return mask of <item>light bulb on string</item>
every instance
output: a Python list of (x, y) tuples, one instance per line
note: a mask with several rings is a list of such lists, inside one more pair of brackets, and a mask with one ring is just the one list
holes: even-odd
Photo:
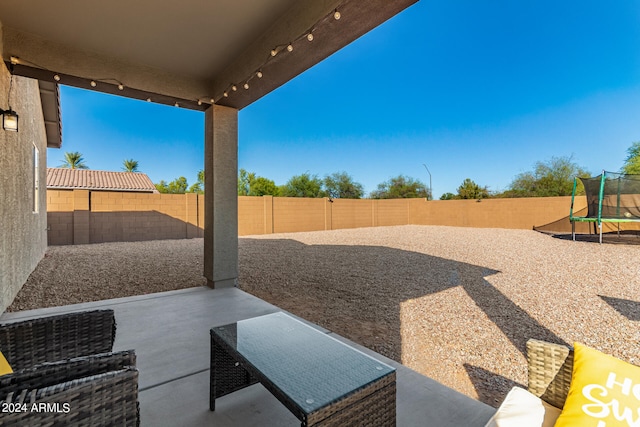
[(54, 77), (53, 77), (55, 81), (60, 81), (61, 79), (59, 75), (57, 74), (55, 74)]
[(123, 84), (119, 84), (118, 87), (118, 89), (122, 91), (124, 89), (124, 85)]
[[(305, 38), (310, 42), (314, 41), (315, 37), (313, 33), (316, 29), (315, 26), (319, 25), (328, 18), (326, 14), (325, 16), (304, 33), (286, 45), (278, 45), (270, 50), (270, 56), (273, 57), (277, 56), (285, 47), (288, 52), (292, 52), (294, 48), (293, 42)], [(253, 76), (249, 76), (242, 85), (245, 90), (249, 90), (249, 82), (254, 76), (260, 79), (263, 77), (263, 73), (261, 69), (258, 69)], [(229, 97), (229, 89), (234, 92), (238, 90), (237, 84), (232, 84), (222, 95), (223, 99)], [(340, 20), (342, 16), (340, 11), (334, 8), (334, 12), (328, 16), (333, 18), (335, 20)], [(264, 66), (268, 64), (269, 59), (262, 64)], [(214, 101), (212, 98), (212, 105)]]
[(98, 84), (94, 81), (91, 81), (90, 84), (92, 87), (96, 87), (97, 85)]

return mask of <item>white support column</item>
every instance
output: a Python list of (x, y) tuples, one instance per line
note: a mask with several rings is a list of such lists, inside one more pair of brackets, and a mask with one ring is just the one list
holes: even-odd
[(238, 122), (238, 110), (228, 107), (214, 105), (206, 110), (205, 115), (205, 217), (204, 240), (204, 275), (207, 279), (208, 286), (215, 288), (233, 287), (237, 285), (238, 269), (238, 207), (237, 184)]

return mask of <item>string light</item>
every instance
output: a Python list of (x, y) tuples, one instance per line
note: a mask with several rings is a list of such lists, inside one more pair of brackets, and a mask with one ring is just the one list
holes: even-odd
[[(334, 9), (334, 11), (326, 15), (317, 21), (313, 26), (296, 38), (286, 44), (279, 45), (270, 50), (270, 55), (258, 70), (251, 76), (244, 81), (243, 87), (246, 91), (250, 87), (249, 83), (252, 78), (256, 77), (261, 80), (264, 75), (262, 69), (269, 61), (285, 49), (289, 52), (293, 52), (294, 48), (294, 43), (305, 38), (308, 42), (312, 42), (315, 38), (313, 33), (319, 25), (326, 22), (332, 18), (337, 21), (341, 19), (341, 14), (338, 9)], [(102, 82), (116, 85), (119, 91), (123, 91), (125, 87), (123, 83), (116, 79), (109, 78), (107, 79), (94, 79), (90, 80), (91, 87), (97, 87), (97, 82)], [(11, 64), (21, 64), (26, 63), (30, 65), (44, 70), (51, 71), (46, 68), (30, 62), (22, 60), (14, 56), (10, 57)], [(232, 84), (222, 93), (222, 97), (229, 98), (229, 90), (236, 92), (238, 89), (236, 84)], [(55, 72), (53, 79), (57, 82), (61, 82), (61, 76)], [(197, 98), (197, 104), (202, 105), (203, 101)], [(152, 101), (151, 96), (146, 99), (147, 103)], [(215, 104), (215, 98), (210, 99), (211, 104)], [(174, 106), (179, 107), (179, 103), (175, 101)]]
[[(23, 60), (16, 56), (10, 56), (10, 62), (13, 66), (19, 64), (37, 68), (48, 71), (53, 73), (53, 80), (57, 82), (61, 82), (61, 78), (60, 74), (56, 73), (49, 69), (40, 65), (27, 60)], [(91, 79), (89, 82), (90, 86), (96, 88), (98, 82), (105, 83), (113, 84), (117, 86), (118, 90), (122, 91), (125, 87), (123, 83), (117, 79), (111, 78), (101, 78), (99, 79)]]
[[(308, 29), (298, 37), (294, 39), (287, 44), (278, 45), (270, 50), (270, 55), (264, 63), (254, 73), (254, 74), (248, 77), (243, 84), (244, 89), (249, 89), (249, 83), (253, 77), (257, 77), (260, 80), (263, 76), (262, 68), (267, 64), (275, 57), (279, 55), (285, 48), (287, 52), (293, 52), (295, 43), (300, 40), (305, 39), (309, 42), (312, 42), (315, 38), (313, 33), (318, 26), (332, 19), (337, 21), (341, 19), (341, 12), (337, 9), (334, 10), (317, 21), (313, 26)], [(236, 84), (232, 84), (226, 88), (222, 94), (223, 99), (229, 97), (230, 91), (235, 92), (237, 88)]]
[[(320, 19), (311, 27), (299, 36), (288, 43), (276, 46), (270, 50), (270, 55), (260, 68), (257, 69), (252, 76), (248, 77), (243, 84), (243, 89), (248, 90), (250, 86), (249, 84), (252, 78), (256, 77), (261, 80), (264, 75), (262, 69), (272, 59), (281, 53), (285, 48), (289, 53), (294, 51), (294, 43), (305, 38), (309, 42), (313, 42), (315, 38), (313, 33), (319, 25), (325, 23), (332, 18), (337, 21), (341, 19), (341, 13), (338, 9), (334, 9), (334, 11), (326, 15)], [(117, 85), (118, 90), (123, 91), (125, 87), (123, 83), (116, 79), (109, 78), (107, 79), (94, 79), (90, 80), (91, 87), (97, 87), (97, 83), (100, 82)], [(19, 64), (26, 63), (44, 70), (51, 71), (46, 68), (30, 62), (24, 61), (17, 57), (11, 55), (10, 60), (12, 64)], [(229, 90), (235, 92), (239, 89), (236, 84), (231, 84), (222, 94), (223, 98), (229, 98)], [(57, 82), (61, 82), (61, 76), (55, 72), (53, 79)], [(202, 105), (203, 101), (197, 98), (197, 104)], [(215, 104), (215, 98), (210, 99), (211, 104)], [(146, 99), (147, 103), (152, 101), (150, 97)], [(175, 101), (174, 106), (179, 107), (179, 103)]]

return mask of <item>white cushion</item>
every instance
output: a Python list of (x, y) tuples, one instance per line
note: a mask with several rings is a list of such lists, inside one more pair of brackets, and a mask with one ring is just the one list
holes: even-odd
[(560, 414), (561, 410), (543, 401), (526, 390), (515, 386), (508, 394), (496, 413), (484, 427), (552, 427)]

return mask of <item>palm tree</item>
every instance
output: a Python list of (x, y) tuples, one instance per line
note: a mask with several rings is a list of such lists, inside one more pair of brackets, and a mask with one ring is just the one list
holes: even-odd
[(129, 172), (138, 172), (138, 161), (136, 161), (132, 159), (125, 159), (123, 162), (123, 170)]
[(65, 158), (62, 163), (60, 167), (62, 168), (79, 169), (90, 169), (85, 163), (81, 153), (77, 152), (65, 152)]

